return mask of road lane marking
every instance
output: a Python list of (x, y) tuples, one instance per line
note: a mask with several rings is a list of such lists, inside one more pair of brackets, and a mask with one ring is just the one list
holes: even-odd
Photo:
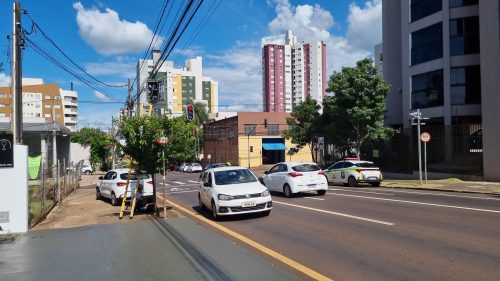
[(354, 192), (361, 193), (376, 194), (392, 196), (395, 195), (390, 193), (376, 192), (363, 191), (355, 190), (345, 189), (341, 189), (329, 188), (329, 190), (337, 191), (341, 191)]
[(449, 205), (430, 203), (412, 201), (402, 200), (392, 199), (382, 198), (363, 196), (345, 194), (333, 193), (330, 192), (326, 194), (334, 195), (352, 197), (368, 199), (387, 201), (404, 203), (422, 205), (440, 207), (458, 209), (477, 211), (484, 212), (496, 213), (500, 213), (500, 211), (494, 210), (483, 209), (466, 207)]
[(207, 224), (242, 242), (269, 256), (278, 260), (298, 271), (301, 272), (310, 277), (317, 280), (329, 280), (334, 281), (330, 278), (287, 257), (259, 243), (217, 223), (204, 217), (202, 214), (196, 213), (181, 206), (175, 203), (170, 200), (166, 199), (165, 201), (169, 204), (180, 210), (185, 213)]
[(468, 196), (449, 194), (436, 193), (426, 192), (409, 191), (397, 190), (391, 190), (391, 192), (400, 193), (414, 194), (423, 195), (432, 195), (436, 196), (453, 197), (463, 198), (474, 199), (491, 200), (495, 200), (500, 201), (500, 198), (484, 197), (472, 196)]
[(301, 197), (304, 198), (311, 199), (314, 200), (318, 200), (323, 201), (326, 199), (311, 197)]
[(198, 192), (198, 190), (189, 190), (187, 191), (177, 191), (167, 192), (167, 194), (174, 194), (183, 193), (187, 193)]
[(189, 180), (187, 181), (189, 182), (198, 184), (200, 182)]
[[(165, 186), (169, 186), (169, 184), (167, 183), (165, 183)], [(163, 185), (164, 184), (160, 182), (159, 185)]]
[(184, 183), (182, 182), (176, 181), (174, 181), (172, 182), (180, 185), (184, 185)]
[(184, 184), (180, 185), (171, 185), (171, 187), (185, 187), (200, 186), (197, 184)]
[(287, 203), (277, 201), (273, 200), (274, 205), (275, 204), (279, 204), (293, 207), (305, 209), (324, 213), (340, 216), (359, 220), (376, 223), (386, 225), (392, 226), (396, 225), (394, 223), (377, 220), (368, 218), (351, 215), (343, 213), (336, 212), (319, 209), (309, 207), (305, 206)]

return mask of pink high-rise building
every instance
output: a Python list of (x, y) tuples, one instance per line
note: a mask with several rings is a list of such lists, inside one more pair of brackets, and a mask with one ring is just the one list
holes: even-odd
[(296, 105), (303, 101), (308, 97), (315, 99), (320, 104), (322, 104), (323, 98), (326, 94), (327, 79), (326, 74), (326, 46), (323, 42), (305, 43), (298, 43), (291, 31), (287, 31), (284, 45), (278, 44), (266, 44), (263, 48), (262, 54), (263, 72), (264, 112), (291, 112)]

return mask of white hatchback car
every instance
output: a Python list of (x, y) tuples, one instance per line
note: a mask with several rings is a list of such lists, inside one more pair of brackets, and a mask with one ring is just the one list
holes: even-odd
[(187, 172), (189, 167), (193, 164), (191, 163), (182, 163), (180, 167), (179, 166), (179, 171), (182, 172)]
[(198, 196), (200, 209), (209, 208), (212, 212), (213, 219), (216, 219), (221, 216), (260, 212), (264, 215), (269, 215), (272, 208), (272, 199), (267, 188), (261, 184), (252, 172), (246, 168), (234, 166), (229, 167), (220, 167), (207, 170), (200, 175), (200, 184)]
[(202, 166), (198, 163), (193, 163), (192, 165), (187, 168), (187, 172), (193, 173), (196, 172), (202, 172), (203, 170)]
[(117, 206), (124, 197), (130, 199), (135, 191), (136, 186), (139, 186), (138, 193), (138, 197), (142, 197), (142, 200), (146, 202), (153, 202), (153, 185), (152, 179), (149, 174), (144, 173), (140, 174), (139, 179), (136, 173), (132, 172), (130, 175), (129, 187), (126, 196), (124, 196), (128, 175), (128, 169), (116, 169), (108, 171), (105, 175), (100, 177), (96, 187), (96, 199), (98, 200), (104, 198), (110, 199), (113, 206)]
[(328, 184), (323, 172), (317, 164), (313, 163), (283, 162), (275, 165), (268, 171), (266, 171), (262, 179), (265, 186), (271, 191), (283, 192), (286, 197), (290, 198), (296, 193), (310, 191), (315, 191), (320, 195), (324, 195), (328, 189)]

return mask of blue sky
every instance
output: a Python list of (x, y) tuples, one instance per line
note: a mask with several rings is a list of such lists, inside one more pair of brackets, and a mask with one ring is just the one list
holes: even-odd
[[(329, 0), (307, 1), (285, 0), (223, 0), (198, 35), (186, 49), (182, 49), (208, 10), (216, 0), (205, 0), (204, 4), (169, 59), (174, 60), (176, 67), (182, 67), (186, 58), (202, 54), (204, 62), (204, 75), (219, 81), (219, 95), (220, 111), (242, 110), (257, 111), (262, 108), (249, 105), (262, 102), (260, 53), (262, 43), (284, 38), (282, 34), (288, 29), (292, 29), (300, 41), (324, 40), (327, 44), (327, 63), (328, 73), (353, 64), (356, 60), (372, 55), (374, 45), (381, 42), (381, 0)], [(125, 84), (128, 78), (134, 79), (136, 61), (143, 56), (149, 42), (162, 6), (164, 2), (160, 0), (137, 1), (107, 0), (76, 1), (60, 0), (43, 1), (37, 0), (24, 0), (21, 4), (38, 25), (49, 35), (66, 54), (95, 77), (110, 84)], [(98, 87), (99, 93), (46, 60), (28, 46), (23, 55), (23, 76), (43, 78), (46, 83), (58, 83), (62, 89), (70, 89), (70, 82), (74, 82), (80, 98), (80, 127), (89, 126), (109, 127), (112, 115), (116, 115), (126, 97), (126, 88), (114, 88)], [(1, 61), (4, 70), (0, 73), (0, 84), (4, 85), (10, 81), (10, 66), (8, 54), (9, 44), (6, 36), (12, 33), (12, 1), (3, 0), (0, 5)], [(28, 37), (55, 56), (58, 51), (46, 41), (40, 32), (35, 32)], [(21, 26), (30, 31), (31, 19), (23, 14)], [(168, 25), (174, 18), (171, 14), (161, 36), (166, 37)], [(184, 2), (175, 0), (172, 13)]]

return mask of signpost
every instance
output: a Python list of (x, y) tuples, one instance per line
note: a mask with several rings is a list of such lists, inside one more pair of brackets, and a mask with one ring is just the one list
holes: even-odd
[(13, 153), (14, 149), (13, 134), (0, 134), (0, 168), (13, 168), (14, 166), (14, 157)]
[(431, 139), (431, 135), (427, 132), (422, 132), (420, 136), (420, 140), (424, 143), (424, 167), (425, 183), (427, 183), (427, 158), (426, 145)]
[[(166, 174), (165, 159), (164, 150), (166, 149), (163, 149), (162, 152), (163, 172), (163, 206), (164, 216), (166, 219), (166, 193), (165, 189), (166, 183)], [(166, 135), (164, 130), (161, 130), (161, 136), (158, 140), (157, 138), (157, 143), (160, 145), (166, 145), (168, 141), (168, 139)]]

